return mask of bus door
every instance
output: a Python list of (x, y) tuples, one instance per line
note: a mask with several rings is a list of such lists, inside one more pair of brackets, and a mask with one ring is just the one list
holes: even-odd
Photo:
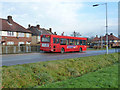
[(53, 51), (57, 52), (60, 51), (60, 42), (59, 38), (54, 38), (53, 36)]
[(84, 40), (82, 42), (84, 52), (86, 49), (86, 40)]
[(75, 45), (74, 49), (75, 51), (79, 51), (79, 40), (75, 39)]
[(67, 47), (66, 42), (67, 39), (63, 38), (60, 38), (60, 51), (63, 47), (65, 52), (67, 51), (66, 45)]
[(79, 42), (80, 48), (82, 48), (83, 51), (83, 40), (80, 40)]
[(67, 51), (70, 51), (71, 50), (70, 43), (70, 39), (67, 39), (66, 43), (67, 47), (67, 49), (66, 47)]

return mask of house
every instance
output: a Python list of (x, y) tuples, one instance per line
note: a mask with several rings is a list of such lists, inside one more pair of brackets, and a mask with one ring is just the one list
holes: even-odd
[(17, 45), (26, 44), (30, 45), (31, 41), (31, 31), (28, 30), (14, 21), (13, 22), (12, 16), (8, 16), (7, 19), (4, 19), (0, 18), (0, 23), (1, 21), (0, 28), (0, 37), (1, 35), (0, 39), (1, 37), (0, 43), (3, 45)]
[[(104, 36), (100, 36), (99, 38), (97, 34), (96, 37), (92, 40), (91, 45), (92, 46), (98, 46), (99, 47), (100, 46), (101, 47), (106, 45), (106, 35)], [(108, 46), (111, 47), (120, 46), (120, 39), (117, 37), (112, 34), (114, 33), (110, 33), (110, 35), (108, 35)]]
[(32, 32), (32, 38), (31, 45), (39, 45), (40, 43), (40, 35), (45, 34), (49, 34), (47, 35), (54, 34), (52, 32), (52, 28), (49, 28), (49, 30), (44, 28), (41, 28), (40, 25), (32, 26), (29, 24), (28, 26), (28, 30)]

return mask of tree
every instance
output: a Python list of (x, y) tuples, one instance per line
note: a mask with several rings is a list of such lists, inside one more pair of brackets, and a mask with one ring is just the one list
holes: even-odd
[(88, 43), (92, 43), (90, 42), (94, 39), (93, 35), (92, 37), (90, 37), (87, 39)]
[(76, 31), (72, 32), (71, 36), (78, 37), (82, 35), (78, 32), (74, 32)]
[(87, 38), (87, 44), (90, 45), (92, 44), (92, 40), (94, 39), (93, 35), (92, 37)]

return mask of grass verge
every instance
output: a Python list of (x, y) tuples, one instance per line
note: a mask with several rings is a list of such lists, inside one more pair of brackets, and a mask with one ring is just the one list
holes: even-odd
[(42, 62), (27, 64), (20, 65), (8, 66), (3, 66), (2, 71), (2, 86), (6, 88), (29, 88), (34, 87), (39, 85), (40, 86), (46, 84), (55, 82), (60, 81), (61, 81), (75, 77), (78, 77), (89, 72), (93, 72), (104, 67), (111, 65), (117, 62), (118, 62), (118, 53), (113, 53), (113, 54), (93, 56), (77, 58), (69, 59), (60, 60), (52, 61)]
[[(97, 48), (99, 49), (91, 48), (87, 48), (87, 51), (96, 50), (106, 50), (106, 48), (99, 48), (101, 49)], [(114, 48), (109, 48), (109, 50), (112, 49), (116, 49)]]
[(37, 88), (118, 88), (118, 64), (114, 64), (114, 65), (107, 67), (101, 69), (95, 72), (91, 72), (80, 77), (74, 78), (59, 82), (47, 84), (47, 85), (38, 86)]

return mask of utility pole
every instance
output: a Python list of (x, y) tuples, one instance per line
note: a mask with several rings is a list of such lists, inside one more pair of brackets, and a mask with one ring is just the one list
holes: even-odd
[(106, 27), (105, 25), (106, 29), (106, 52), (108, 55), (108, 26), (107, 13), (107, 3), (102, 3), (104, 4), (97, 4), (93, 5), (93, 7), (101, 5), (105, 5), (106, 7)]

